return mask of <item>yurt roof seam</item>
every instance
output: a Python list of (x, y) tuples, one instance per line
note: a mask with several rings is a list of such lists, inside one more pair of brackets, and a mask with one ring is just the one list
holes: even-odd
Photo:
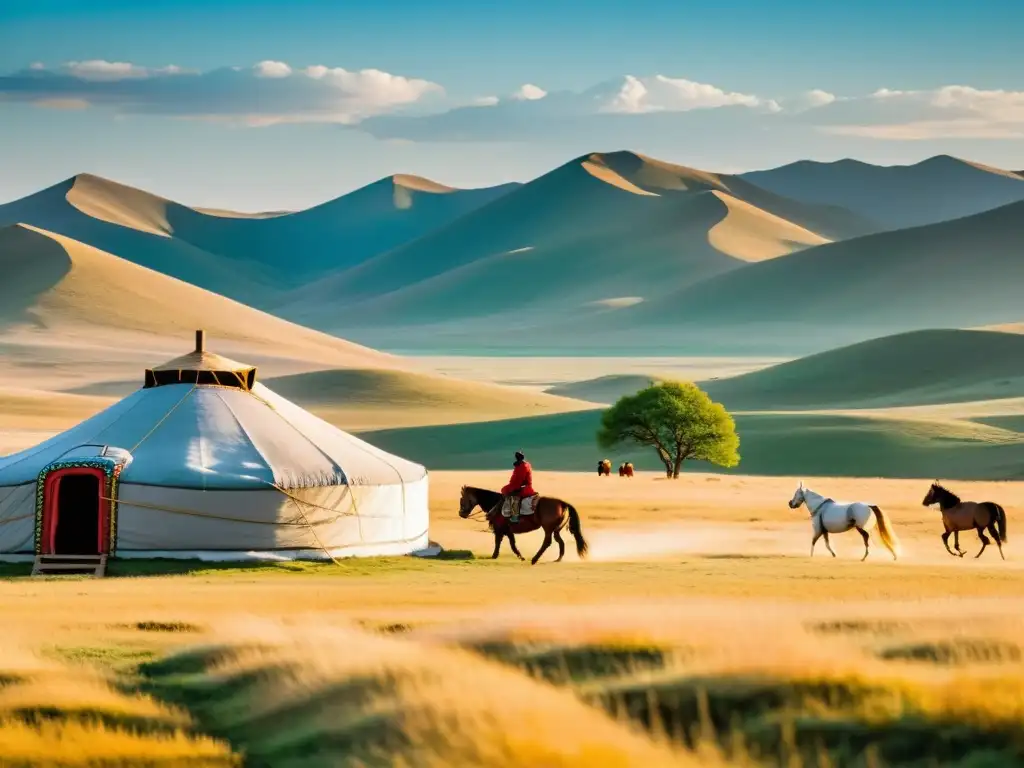
[(164, 415), (128, 452), (132, 454), (161, 427), (180, 405), (184, 403), (195, 391), (198, 386), (194, 384), (177, 403), (171, 408)]
[[(275, 409), (262, 398), (252, 395), (272, 409), (291, 430), (314, 449), (318, 453), (326, 459), (335, 470), (336, 476), (344, 479), (345, 485), (349, 484), (347, 474), (332, 457), (322, 450), (315, 442), (302, 432), (279, 411)], [(218, 398), (224, 405), (241, 431), (245, 434), (245, 428), (229, 402), (218, 393)], [(250, 439), (250, 443), (263, 460), (266, 465), (276, 475), (277, 471), (272, 465), (269, 459), (260, 449), (255, 440)], [(292, 483), (297, 487), (307, 487), (305, 481), (309, 479), (311, 475), (305, 474), (302, 479), (304, 483), (300, 486), (296, 483)], [(322, 481), (328, 479), (323, 473), (320, 477)], [(322, 485), (329, 485), (325, 481)], [(279, 486), (275, 482), (274, 487)]]
[(275, 413), (297, 434), (322, 456), (329, 461), (344, 480), (344, 485), (350, 485), (350, 478), (344, 467), (339, 466), (337, 461), (330, 455), (321, 448), (279, 409), (266, 399), (261, 397), (255, 392), (250, 393)]

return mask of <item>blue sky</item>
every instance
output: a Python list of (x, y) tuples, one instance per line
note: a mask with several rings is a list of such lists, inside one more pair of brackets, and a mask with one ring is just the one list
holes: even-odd
[(0, 7), (0, 201), (26, 194), (80, 171), (99, 173), (194, 204), (249, 209), (308, 206), (394, 172), (420, 173), (459, 186), (528, 178), (585, 151), (630, 148), (713, 170), (735, 171), (770, 166), (806, 157), (828, 161), (848, 156), (881, 163), (913, 162), (943, 151), (1010, 168), (1024, 168), (1024, 55), (1016, 38), (1024, 27), (1024, 4), (1016, 0), (812, 2), (804, 0), (697, 2), (674, 0), (504, 2), (380, 0), (376, 2), (189, 0), (9, 0)]

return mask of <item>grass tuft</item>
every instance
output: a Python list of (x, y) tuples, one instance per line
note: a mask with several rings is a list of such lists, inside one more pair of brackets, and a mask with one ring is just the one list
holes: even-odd
[(956, 665), (978, 663), (991, 664), (1018, 663), (1024, 658), (1020, 646), (1014, 643), (992, 640), (959, 638), (952, 640), (912, 643), (885, 648), (878, 654), (882, 659), (932, 663), (939, 665)]

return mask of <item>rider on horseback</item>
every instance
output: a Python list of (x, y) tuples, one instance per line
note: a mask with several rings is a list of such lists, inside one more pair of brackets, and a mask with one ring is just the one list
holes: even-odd
[[(532, 485), (532, 469), (530, 463), (525, 460), (525, 455), (520, 451), (516, 451), (515, 456), (514, 468), (509, 483), (501, 489), (501, 493), (505, 496), (519, 497), (520, 499), (537, 494)], [(510, 524), (519, 522), (519, 507), (513, 502), (511, 513), (509, 520)]]

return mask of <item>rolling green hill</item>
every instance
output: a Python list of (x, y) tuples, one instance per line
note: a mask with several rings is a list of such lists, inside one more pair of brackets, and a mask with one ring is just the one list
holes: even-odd
[[(732, 410), (807, 410), (898, 407), (1024, 397), (1024, 335), (982, 330), (924, 330), (883, 337), (807, 356), (736, 376), (699, 382), (701, 387)], [(611, 404), (620, 397), (642, 389), (661, 377), (638, 375), (611, 375), (549, 387), (549, 394)]]
[(880, 338), (803, 358), (739, 376), (702, 384), (711, 396), (733, 410), (809, 410), (829, 408), (873, 408), (962, 402), (1024, 396), (1024, 336), (997, 332), (952, 330), (928, 330)]
[[(831, 476), (972, 479), (1024, 479), (1024, 435), (1011, 430), (968, 421), (925, 421), (866, 416), (795, 414), (743, 414), (736, 416), (741, 458), (740, 466), (726, 473), (778, 476)], [(484, 423), (363, 432), (360, 436), (385, 450), (393, 451), (436, 470), (504, 469), (512, 446), (523, 448), (536, 471), (594, 471), (597, 460), (608, 457), (616, 464), (628, 459), (640, 470), (663, 471), (652, 449), (633, 446), (610, 451), (598, 448), (594, 437), (599, 421), (599, 410)], [(696, 461), (683, 466), (687, 471), (719, 471)], [(680, 492), (685, 494), (686, 478), (680, 480)], [(594, 482), (623, 482), (617, 478), (598, 480)]]
[(549, 394), (556, 394), (567, 397), (572, 397), (599, 403), (613, 403), (622, 396), (632, 394), (658, 381), (658, 377), (626, 374), (618, 375), (613, 374), (582, 381), (571, 382), (551, 387), (546, 390)]

